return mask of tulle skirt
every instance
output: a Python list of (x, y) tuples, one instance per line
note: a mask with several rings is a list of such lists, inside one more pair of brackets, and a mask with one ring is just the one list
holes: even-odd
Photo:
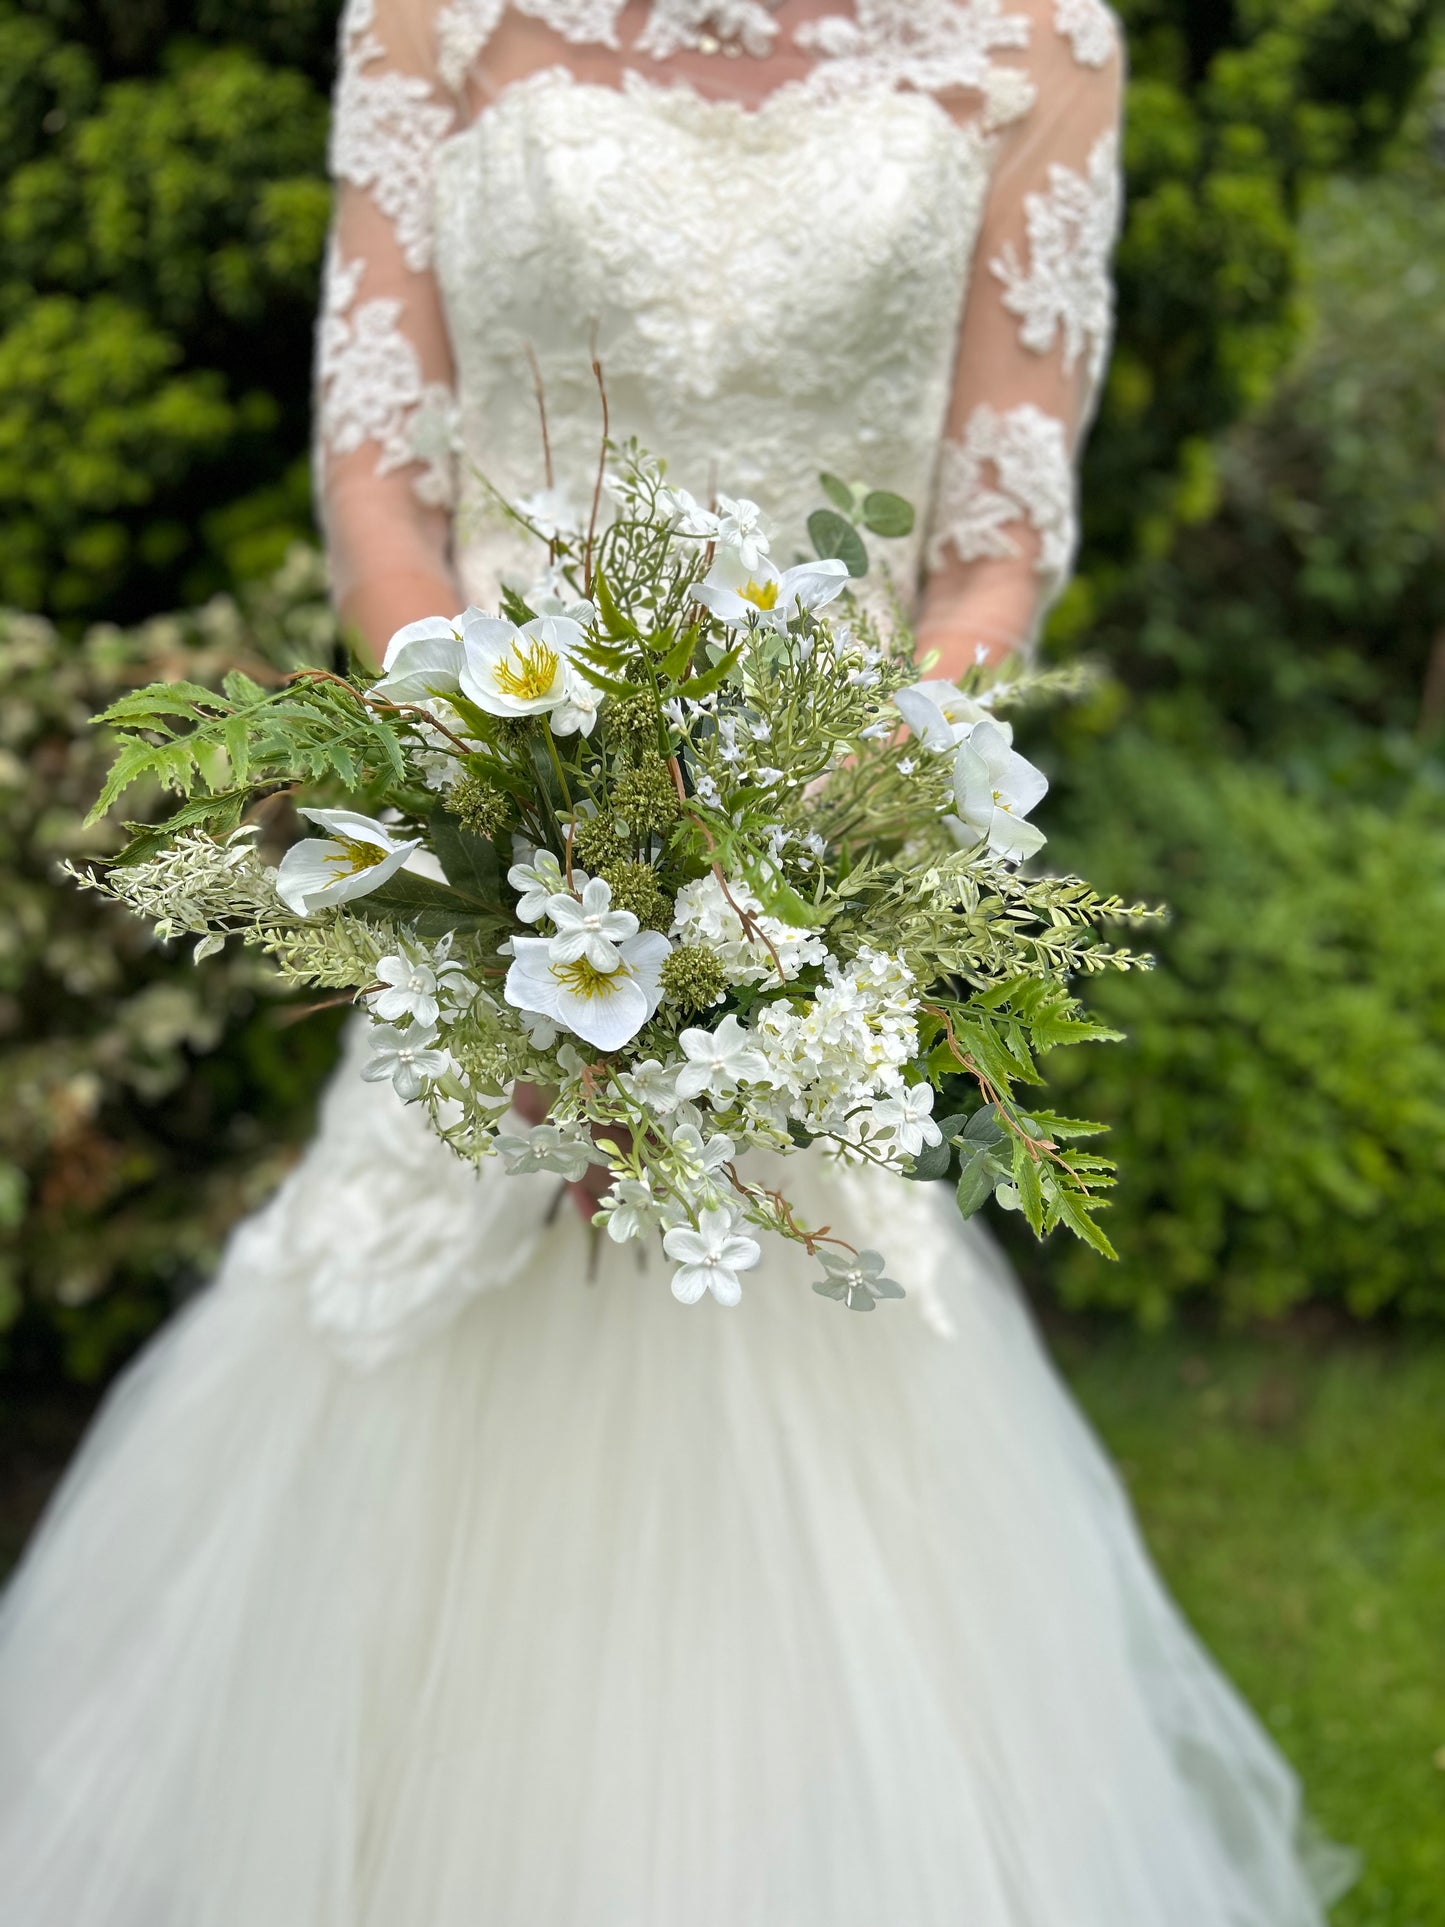
[(885, 1252), (912, 1299), (863, 1317), (813, 1295), (805, 1258), (773, 1251), (735, 1311), (675, 1304), (661, 1263), (591, 1240), (546, 1180), (476, 1179), (351, 1065), (340, 1072), (317, 1143), (273, 1205), (237, 1233), (220, 1277), (123, 1379), (86, 1445), (0, 1614), (0, 1917), (11, 1927), (1070, 1927), (1318, 1927), (1331, 1868), (1305, 1870), (1292, 1775), (1161, 1592), (1113, 1474), (1049, 1368), (1012, 1283), (983, 1234), (959, 1227), (946, 1194), (792, 1159), (781, 1173), (801, 1211)]

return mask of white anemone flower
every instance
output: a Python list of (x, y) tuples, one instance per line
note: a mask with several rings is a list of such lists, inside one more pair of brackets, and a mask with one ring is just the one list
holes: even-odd
[(655, 1013), (661, 1001), (660, 971), (671, 947), (666, 936), (646, 930), (617, 944), (618, 965), (607, 971), (598, 970), (584, 953), (572, 962), (560, 962), (552, 955), (553, 939), (517, 937), (513, 942), (514, 957), (505, 982), (505, 1000), (517, 1009), (547, 1017), (601, 1051), (614, 1051), (629, 1041)]
[(480, 612), (469, 610), (449, 620), (439, 617), (425, 618), (401, 628), (390, 640), (383, 659), (383, 677), (373, 687), (373, 693), (395, 702), (419, 702), (427, 698), (449, 695), (457, 691), (465, 661), (464, 629), (469, 618), (477, 618)]
[(980, 721), (991, 720), (1008, 742), (1012, 741), (1012, 727), (992, 717), (988, 703), (965, 694), (952, 683), (944, 681), (923, 681), (894, 692), (893, 702), (917, 739), (930, 749), (952, 751)]
[(721, 1306), (737, 1306), (742, 1294), (739, 1273), (755, 1268), (761, 1259), (761, 1248), (756, 1239), (739, 1232), (739, 1220), (733, 1211), (722, 1207), (702, 1211), (697, 1229), (685, 1224), (666, 1231), (663, 1242), (666, 1255), (680, 1265), (672, 1282), (673, 1295), (684, 1304), (696, 1304), (709, 1291)]
[(620, 944), (639, 933), (639, 920), (632, 912), (611, 909), (611, 886), (601, 878), (588, 880), (578, 897), (564, 891), (549, 897), (546, 908), (557, 932), (550, 944), (550, 958), (555, 964), (572, 965), (583, 959), (598, 973), (616, 972), (621, 962)]
[(735, 498), (719, 495), (716, 538), (720, 547), (735, 554), (744, 569), (752, 573), (758, 569), (769, 548), (769, 540), (762, 526), (762, 511), (758, 504), (746, 498)]
[(813, 612), (834, 601), (848, 583), (847, 565), (832, 559), (800, 564), (781, 572), (765, 557), (759, 557), (755, 568), (745, 565), (734, 551), (721, 549), (705, 579), (694, 587), (694, 596), (730, 627), (783, 627), (801, 611)]
[(958, 818), (977, 840), (986, 839), (990, 851), (1011, 861), (1022, 861), (1037, 852), (1047, 841), (1042, 831), (1024, 820), (1048, 792), (1047, 778), (1013, 749), (997, 723), (987, 719), (976, 724), (957, 750), (954, 775), (954, 792)]
[(409, 1103), (420, 1097), (427, 1083), (446, 1074), (451, 1068), (451, 1059), (447, 1051), (435, 1049), (436, 1033), (431, 1027), (414, 1026), (404, 1031), (388, 1025), (376, 1025), (367, 1039), (373, 1054), (360, 1073), (367, 1082), (390, 1081), (401, 1098)]
[(694, 1028), (682, 1031), (678, 1041), (689, 1061), (677, 1072), (675, 1086), (678, 1098), (685, 1101), (705, 1096), (723, 1103), (731, 1101), (741, 1083), (765, 1083), (770, 1081), (768, 1061), (735, 1014), (729, 1014), (715, 1030)]
[(932, 1116), (935, 1094), (931, 1085), (921, 1083), (903, 1088), (874, 1106), (870, 1115), (872, 1124), (884, 1133), (892, 1135), (896, 1150), (901, 1154), (915, 1158), (924, 1148), (937, 1146), (942, 1140), (941, 1129)]
[(411, 855), (420, 848), (420, 840), (399, 841), (384, 824), (347, 810), (302, 809), (299, 814), (329, 833), (325, 838), (307, 838), (288, 849), (277, 871), (276, 889), (285, 904), (300, 916), (310, 916), (320, 909), (360, 897), (378, 888), (404, 866)]
[(539, 616), (520, 628), (502, 618), (481, 618), (468, 623), (465, 638), (466, 660), (460, 676), (461, 691), (488, 714), (512, 717), (534, 716), (559, 709), (570, 700), (570, 656), (585, 640), (582, 626), (566, 616)]

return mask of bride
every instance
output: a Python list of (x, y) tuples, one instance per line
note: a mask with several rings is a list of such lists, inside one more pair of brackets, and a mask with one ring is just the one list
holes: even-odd
[[(1050, 1371), (994, 1248), (927, 1188), (796, 1159), (789, 1188), (802, 1214), (885, 1251), (910, 1300), (862, 1320), (817, 1298), (793, 1249), (771, 1253), (738, 1310), (677, 1305), (662, 1268), (609, 1245), (593, 1273), (588, 1229), (541, 1178), (475, 1177), (349, 1059), (332, 1084), (317, 1142), (274, 1202), (235, 1234), (219, 1278), (121, 1382), (9, 1594), (0, 1623), (0, 1917), (14, 1927), (1319, 1927), (1324, 1887), (1303, 1865), (1292, 1777), (1161, 1593), (1114, 1477)], [(319, 475), (339, 606), (376, 656), (403, 622), (481, 601), (525, 563), (476, 477), (534, 496), (544, 473), (534, 386), (546, 389), (555, 484), (535, 511), (562, 519), (589, 490), (599, 434), (590, 353), (605, 364), (616, 436), (638, 435), (687, 487), (756, 499), (780, 557), (798, 543), (822, 467), (931, 505), (927, 523), (886, 557), (945, 673), (1028, 641), (1074, 550), (1073, 460), (1107, 357), (1122, 50), (1099, 0), (349, 0), (333, 143), (339, 202), (319, 351)]]

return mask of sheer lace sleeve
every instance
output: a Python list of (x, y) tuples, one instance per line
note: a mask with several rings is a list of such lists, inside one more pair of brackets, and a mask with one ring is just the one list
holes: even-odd
[(432, 609), (451, 598), (449, 556), (452, 397), (449, 341), (432, 273), (432, 174), (437, 149), (454, 124), (454, 106), (435, 75), (431, 9), (417, 0), (348, 0), (341, 24), (340, 71), (334, 103), (330, 159), (337, 197), (317, 347), (316, 449), (320, 505), (338, 604), (373, 643), (417, 606)]
[(927, 556), (930, 573), (920, 628), (920, 642), (942, 650), (949, 670), (962, 669), (980, 644), (996, 655), (1030, 642), (1072, 567), (1077, 538), (1075, 465), (1107, 361), (1112, 325), (1111, 257), (1120, 215), (1119, 121), (1123, 59), (1121, 38), (1110, 10), (1096, 0), (1010, 0), (1030, 18), (1027, 52), (995, 70), (989, 112), (1003, 127), (961, 329), (956, 377), (940, 464)]

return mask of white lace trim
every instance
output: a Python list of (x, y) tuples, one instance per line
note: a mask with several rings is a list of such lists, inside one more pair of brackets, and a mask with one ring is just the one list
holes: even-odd
[(928, 562), (933, 569), (943, 566), (951, 547), (962, 561), (1016, 558), (1023, 552), (1012, 531), (1027, 523), (1040, 539), (1036, 571), (1057, 588), (1067, 578), (1077, 545), (1075, 485), (1065, 424), (1029, 403), (1002, 413), (984, 403), (969, 418), (962, 441), (945, 440), (941, 448)]
[(1118, 47), (1118, 32), (1114, 16), (1102, 0), (1055, 0), (1055, 24), (1057, 32), (1070, 41), (1076, 61), (1081, 65), (1097, 69), (1105, 68)]
[(822, 57), (809, 85), (825, 91), (841, 91), (862, 86), (908, 87), (933, 94), (963, 88), (989, 95), (997, 81), (992, 56), (999, 51), (1028, 49), (1031, 25), (1026, 15), (1006, 12), (1006, 0), (857, 0), (853, 18), (833, 14), (798, 26), (794, 37), (797, 45)]
[(1049, 189), (1024, 197), (1030, 263), (1025, 269), (1012, 242), (990, 263), (991, 271), (1004, 286), (1003, 304), (1021, 321), (1021, 340), (1031, 351), (1047, 355), (1061, 338), (1065, 370), (1071, 373), (1085, 352), (1091, 389), (1102, 375), (1112, 331), (1113, 295), (1110, 261), (1120, 219), (1122, 194), (1117, 134), (1112, 130), (1099, 138), (1088, 159), (1086, 176), (1056, 162), (1049, 167)]
[(346, 262), (334, 250), (326, 272), (324, 305), (318, 339), (317, 380), (317, 429), (320, 448), (335, 455), (350, 454), (370, 442), (378, 445), (377, 473), (386, 474), (414, 463), (422, 465), (413, 485), (422, 502), (449, 507), (455, 495), (450, 454), (456, 401), (446, 384), (424, 382), (416, 350), (398, 325), (404, 305), (398, 298), (378, 297), (356, 304), (365, 265), (362, 260)]
[(724, 44), (741, 48), (745, 53), (762, 59), (770, 52), (780, 26), (762, 0), (656, 0), (647, 24), (637, 42), (637, 49), (661, 60), (680, 50), (715, 52)]
[(369, 30), (375, 0), (353, 0), (343, 22), (341, 70), (334, 99), (330, 154), (331, 174), (368, 192), (392, 225), (406, 266), (421, 273), (430, 265), (432, 240), (431, 185), (435, 151), (454, 125), (452, 108), (434, 101), (428, 80), (389, 69), (373, 74), (366, 70), (387, 58), (385, 49)]

